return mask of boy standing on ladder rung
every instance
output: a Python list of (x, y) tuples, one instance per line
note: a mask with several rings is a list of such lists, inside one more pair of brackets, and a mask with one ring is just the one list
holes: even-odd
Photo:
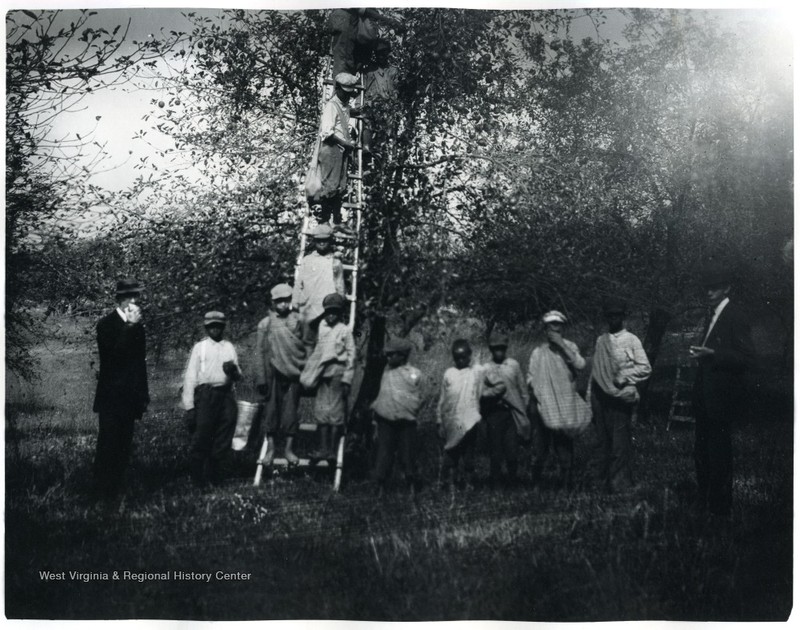
[(293, 303), (300, 315), (303, 325), (303, 340), (310, 355), (316, 342), (317, 332), (324, 312), (323, 301), (327, 295), (334, 293), (344, 297), (345, 289), (342, 263), (333, 253), (332, 229), (327, 225), (319, 225), (312, 232), (315, 251), (304, 257), (300, 265), (294, 289)]
[(259, 445), (267, 435), (269, 439), (268, 450), (264, 458), (264, 464), (268, 466), (273, 462), (275, 448), (275, 438), (281, 435), (285, 437), (285, 458), (290, 465), (297, 464), (299, 460), (293, 451), (293, 443), (298, 427), (298, 408), (300, 396), (300, 386), (299, 377), (305, 364), (306, 350), (303, 340), (302, 322), (297, 314), (291, 311), (292, 288), (287, 284), (278, 284), (271, 289), (272, 308), (268, 316), (261, 320), (258, 325), (255, 363), (257, 390), (264, 397), (265, 407), (263, 418), (264, 427), (259, 429)]
[(310, 206), (317, 205), (321, 207), (319, 218), (322, 223), (327, 223), (332, 217), (335, 224), (341, 223), (341, 208), (343, 199), (347, 192), (347, 178), (352, 152), (358, 147), (351, 137), (350, 124), (351, 111), (350, 100), (355, 95), (358, 79), (354, 75), (342, 72), (335, 76), (335, 95), (325, 102), (321, 116), (317, 148), (315, 152), (316, 164), (313, 158), (306, 188), (307, 200)]
[(325, 297), (323, 304), (324, 311), (323, 320), (320, 324), (318, 342), (300, 377), (300, 384), (307, 389), (316, 389), (314, 409), (314, 419), (319, 428), (320, 442), (319, 450), (313, 455), (311, 459), (333, 459), (337, 435), (337, 430), (345, 424), (348, 399), (355, 369), (355, 344), (352, 334), (343, 320), (346, 300), (336, 292)]

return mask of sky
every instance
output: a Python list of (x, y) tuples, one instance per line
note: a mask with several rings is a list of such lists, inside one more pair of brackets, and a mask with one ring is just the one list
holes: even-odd
[[(154, 129), (155, 117), (145, 122), (142, 117), (158, 112), (158, 106), (153, 104), (164, 99), (168, 91), (162, 82), (140, 81), (135, 85), (128, 85), (95, 91), (84, 99), (81, 111), (60, 116), (51, 133), (52, 138), (70, 137), (76, 133), (104, 145), (110, 157), (103, 162), (102, 170), (94, 174), (91, 182), (112, 191), (127, 190), (142, 171), (134, 168), (144, 156), (159, 161), (154, 155), (160, 150), (168, 150), (174, 146), (172, 140)], [(119, 24), (125, 25), (130, 19), (130, 28), (127, 39), (131, 47), (133, 41), (142, 41), (170, 31), (191, 31), (191, 23), (180, 13), (190, 11), (209, 16), (219, 15), (219, 10), (211, 8), (204, 9), (195, 7), (208, 3), (194, 2), (192, 7), (183, 9), (151, 7), (135, 9), (119, 8), (96, 9), (99, 13), (92, 18), (92, 25), (105, 27), (110, 29)], [(715, 12), (729, 25), (755, 20), (782, 21), (785, 15), (759, 9), (740, 9)], [(505, 8), (560, 6), (569, 8), (592, 3), (566, 2), (556, 3), (458, 2), (459, 6)], [(619, 12), (610, 12), (608, 21), (603, 27), (601, 36), (616, 40), (620, 38), (624, 20)], [(589, 19), (582, 19), (575, 24), (574, 37), (579, 38), (597, 36)], [(261, 8), (293, 6), (297, 9), (298, 3), (261, 2), (256, 5)], [(37, 2), (43, 8), (76, 5), (68, 2)], [(317, 7), (332, 6), (332, 2), (304, 3)], [(71, 11), (65, 11), (62, 18), (67, 22), (75, 17)], [(161, 63), (156, 67), (159, 72), (168, 72), (167, 64)], [(146, 132), (144, 138), (133, 139), (141, 130)], [(104, 5), (109, 6), (122, 4), (108, 1)], [(78, 6), (88, 7), (93, 3), (85, 2)], [(644, 6), (647, 2), (638, 2), (635, 6)], [(154, 1), (141, 4), (158, 5)], [(248, 3), (237, 2), (238, 7)]]

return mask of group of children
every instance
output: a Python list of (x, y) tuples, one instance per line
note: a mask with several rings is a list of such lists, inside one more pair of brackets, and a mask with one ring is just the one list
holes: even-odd
[[(264, 435), (271, 437), (264, 463), (271, 464), (275, 455), (275, 437), (282, 436), (285, 440), (285, 458), (291, 466), (300, 460), (294, 452), (294, 439), (299, 426), (298, 411), (301, 393), (314, 392), (314, 420), (319, 426), (319, 448), (309, 455), (314, 460), (332, 459), (339, 432), (345, 423), (348, 399), (355, 368), (355, 344), (351, 333), (344, 321), (346, 303), (341, 261), (333, 254), (333, 235), (329, 225), (319, 225), (312, 233), (314, 251), (305, 256), (299, 268), (296, 287), (278, 283), (271, 291), (272, 311), (258, 323), (255, 362), (256, 388), (264, 403), (261, 422), (255, 423), (248, 443), (260, 445)], [(222, 339), (225, 323), (225, 314), (215, 311), (206, 314), (204, 321), (208, 336), (193, 347), (184, 377), (183, 395), (186, 423), (192, 435), (190, 450), (190, 469), (192, 478), (198, 486), (218, 479), (221, 461), (228, 453), (236, 426), (236, 404), (232, 386), (241, 376), (236, 350), (230, 342)]]
[[(509, 337), (493, 334), (488, 343), (492, 359), (483, 364), (473, 361), (471, 345), (464, 339), (456, 340), (451, 347), (454, 366), (447, 369), (443, 375), (437, 409), (438, 432), (443, 440), (442, 481), (446, 484), (460, 483), (474, 469), (473, 456), (479, 436), (484, 435), (488, 446), (491, 484), (517, 482), (520, 442), (533, 441), (533, 483), (539, 482), (551, 447), (557, 457), (561, 486), (572, 487), (574, 439), (592, 426), (594, 430), (590, 475), (595, 488), (614, 492), (632, 487), (630, 425), (639, 396), (636, 385), (650, 377), (651, 367), (639, 339), (624, 328), (625, 303), (609, 299), (603, 307), (609, 331), (598, 338), (594, 355), (587, 401), (577, 390), (577, 375), (587, 365), (576, 344), (561, 335), (568, 320), (560, 311), (550, 311), (542, 317), (546, 340), (532, 351), (525, 378), (518, 362), (507, 355)], [(418, 484), (413, 456), (416, 414), (421, 405), (419, 371), (407, 364), (411, 346), (405, 342), (390, 342), (386, 348), (387, 363), (378, 397), (372, 406), (378, 426), (378, 454), (374, 477), (380, 486), (388, 479), (393, 453), (399, 449), (406, 478), (413, 487)]]
[[(562, 337), (567, 318), (557, 310), (541, 317), (547, 339), (533, 350), (525, 376), (518, 362), (508, 355), (509, 338), (495, 334), (487, 342), (492, 359), (482, 364), (473, 360), (470, 343), (462, 338), (452, 344), (453, 365), (444, 372), (435, 414), (443, 444), (442, 479), (445, 484), (460, 484), (473, 469), (476, 444), (485, 435), (490, 458), (490, 480), (492, 484), (517, 482), (520, 442), (533, 441), (533, 482), (539, 481), (551, 447), (557, 456), (562, 484), (572, 484), (573, 439), (593, 425), (594, 451), (590, 467), (592, 479), (605, 489), (616, 491), (632, 485), (630, 423), (638, 399), (637, 384), (650, 376), (650, 364), (638, 338), (624, 328), (624, 303), (611, 300), (603, 307), (609, 330), (596, 341), (587, 401), (577, 390), (577, 376), (587, 365), (575, 343)], [(313, 460), (333, 459), (336, 440), (347, 419), (348, 401), (355, 368), (355, 343), (344, 320), (346, 305), (340, 265), (332, 252), (330, 227), (322, 226), (313, 232), (315, 251), (301, 263), (295, 288), (280, 283), (271, 289), (272, 310), (258, 325), (255, 362), (256, 387), (263, 400), (263, 421), (254, 425), (250, 443), (257, 447), (266, 435), (270, 438), (264, 464), (273, 463), (276, 439), (283, 437), (285, 458), (290, 465), (299, 463), (293, 446), (299, 423), (298, 411), (301, 392), (314, 393), (313, 413), (319, 436), (319, 447), (308, 456)], [(183, 402), (192, 438), (190, 457), (192, 479), (200, 485), (219, 476), (220, 461), (229, 450), (236, 423), (236, 406), (232, 385), (242, 377), (235, 348), (223, 338), (225, 315), (215, 311), (205, 314), (208, 337), (193, 346), (184, 379)], [(377, 397), (371, 404), (377, 440), (373, 477), (381, 493), (391, 475), (394, 459), (398, 456), (406, 481), (414, 488), (420, 487), (415, 462), (418, 417), (423, 404), (422, 374), (408, 362), (413, 345), (405, 339), (389, 339), (384, 348), (386, 363)]]

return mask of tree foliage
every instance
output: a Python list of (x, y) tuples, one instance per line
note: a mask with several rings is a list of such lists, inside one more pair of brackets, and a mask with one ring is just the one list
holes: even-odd
[[(609, 11), (480, 11), (433, 9), (396, 10), (406, 30), (393, 39), (392, 63), (397, 69), (397, 101), (374, 104), (371, 114), (378, 153), (367, 177), (359, 319), (402, 335), (446, 304), (477, 315), (491, 325), (510, 326), (531, 321), (554, 306), (576, 319), (594, 319), (605, 295), (620, 294), (653, 324), (690, 311), (699, 296), (695, 284), (698, 266), (708, 257), (721, 258), (741, 268), (742, 290), (754, 299), (791, 313), (791, 291), (781, 253), (792, 227), (791, 75), (760, 70), (790, 59), (790, 46), (780, 41), (768, 52), (760, 44), (770, 35), (755, 28), (733, 34), (700, 11), (623, 11), (627, 26), (619, 44), (601, 36)], [(301, 185), (316, 133), (328, 40), (324, 11), (234, 11), (212, 16), (187, 12), (191, 27), (178, 48), (156, 41), (151, 51), (170, 63), (169, 74), (153, 64), (142, 66), (165, 86), (147, 121), (175, 142), (175, 149), (154, 155), (133, 187), (112, 203), (126, 209), (108, 238), (119, 244), (123, 263), (108, 268), (109, 276), (123, 268), (141, 275), (148, 285), (159, 336), (182, 341), (194, 330), (191, 315), (213, 305), (251, 319), (263, 309), (268, 286), (291, 277), (303, 204)], [(595, 24), (595, 36), (579, 39), (573, 36), (579, 20)]]
[[(132, 49), (121, 50), (128, 30), (120, 25), (110, 30), (92, 24), (97, 11), (68, 12), (19, 10), (7, 12), (6, 67), (6, 292), (7, 366), (26, 376), (32, 375), (34, 366), (28, 347), (37, 330), (37, 320), (28, 309), (43, 299), (42, 280), (54, 299), (60, 300), (77, 278), (64, 282), (64, 273), (69, 267), (40, 266), (42, 249), (58, 250), (68, 239), (73, 240), (88, 226), (80, 220), (83, 214), (106, 195), (87, 184), (87, 176), (108, 157), (103, 145), (92, 139), (93, 130), (76, 130), (60, 138), (53, 135), (54, 124), (60, 115), (78, 110), (85, 96), (92, 91), (127, 81), (134, 67), (169, 50), (174, 41), (134, 43)], [(54, 275), (43, 273), (46, 269), (54, 271)]]

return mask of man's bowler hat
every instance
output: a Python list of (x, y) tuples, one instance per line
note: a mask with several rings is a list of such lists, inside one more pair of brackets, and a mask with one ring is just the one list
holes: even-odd
[(116, 289), (116, 296), (132, 295), (136, 295), (140, 294), (143, 288), (138, 281), (132, 278), (123, 278), (117, 282)]

